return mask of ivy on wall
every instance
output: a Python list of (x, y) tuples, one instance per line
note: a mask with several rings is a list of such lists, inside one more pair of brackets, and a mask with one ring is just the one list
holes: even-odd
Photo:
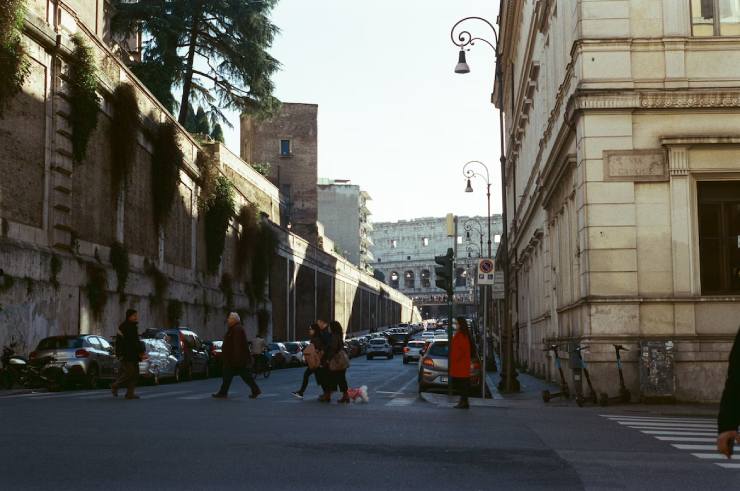
[(251, 272), (250, 269), (254, 253), (255, 238), (258, 232), (259, 225), (258, 218), (258, 210), (254, 204), (250, 204), (241, 207), (239, 212), (236, 218), (236, 222), (239, 228), (238, 236), (235, 253), (235, 273), (238, 278), (243, 278), (245, 272)]
[(12, 98), (21, 91), (23, 84), (30, 72), (30, 63), (24, 51), (21, 39), (25, 16), (24, 0), (4, 0), (0, 9), (0, 75), (0, 118)]
[(253, 302), (264, 302), (265, 298), (265, 293), (274, 256), (278, 245), (278, 239), (274, 229), (265, 221), (261, 221), (255, 239), (254, 251), (252, 260), (251, 283), (251, 293), (250, 297)]
[(212, 157), (212, 156), (202, 150), (199, 149), (196, 160), (196, 166), (199, 171), (198, 183), (200, 188), (199, 199), (199, 204), (201, 209), (205, 209), (209, 197), (213, 194), (214, 188), (218, 174), (218, 165)]
[(100, 319), (103, 310), (107, 301), (107, 276), (105, 268), (95, 263), (87, 263), (86, 267), (87, 283), (85, 289), (86, 294), (91, 311), (96, 319)]
[(268, 177), (270, 176), (271, 168), (271, 164), (268, 162), (263, 162), (261, 163), (254, 163), (250, 164), (255, 171), (256, 171), (263, 176)]
[(178, 327), (182, 318), (183, 314), (183, 306), (181, 302), (174, 299), (169, 299), (167, 307), (167, 319), (169, 327)]
[(154, 139), (151, 170), (151, 189), (153, 204), (153, 216), (156, 228), (166, 225), (178, 187), (180, 169), (184, 166), (184, 156), (177, 139), (178, 128), (171, 121), (160, 124)]
[(221, 290), (225, 300), (225, 306), (227, 310), (232, 310), (234, 306), (234, 300), (233, 279), (229, 273), (224, 273), (221, 278), (221, 281), (219, 285), (220, 290)]
[(124, 294), (129, 274), (129, 267), (130, 269), (128, 252), (124, 244), (117, 241), (112, 244), (110, 251), (109, 259), (116, 273), (117, 281), (117, 286), (116, 290), (121, 297), (121, 301), (125, 299)]
[(58, 276), (62, 269), (63, 264), (60, 258), (56, 254), (52, 254), (50, 261), (50, 282), (55, 289), (59, 288)]
[(155, 264), (145, 258), (144, 265), (144, 271), (152, 280), (154, 288), (153, 302), (156, 304), (160, 304), (164, 299), (169, 286), (169, 280), (167, 276), (157, 268)]
[(115, 89), (111, 102), (113, 113), (110, 128), (109, 136), (111, 151), (112, 168), (111, 175), (111, 184), (114, 197), (118, 196), (121, 189), (125, 187), (136, 153), (139, 122), (139, 109), (135, 90), (133, 86), (127, 83), (122, 83)]
[(71, 128), (72, 151), (74, 159), (77, 163), (81, 163), (86, 156), (88, 143), (91, 136), (97, 125), (99, 108), (99, 98), (97, 94), (97, 70), (92, 48), (88, 45), (81, 34), (77, 33), (70, 38), (74, 46), (69, 64), (69, 103), (70, 107), (69, 120)]
[(234, 214), (235, 201), (232, 186), (228, 179), (222, 176), (217, 177), (213, 192), (206, 202), (204, 219), (205, 225), (205, 234), (207, 267), (208, 271), (212, 273), (217, 271), (222, 257), (225, 245), (226, 234), (230, 221)]

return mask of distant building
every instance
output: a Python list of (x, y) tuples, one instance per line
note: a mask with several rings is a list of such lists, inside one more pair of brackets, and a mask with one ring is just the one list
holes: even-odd
[(372, 256), (370, 249), (373, 243), (371, 237), (373, 228), (369, 221), (370, 212), (366, 204), (371, 199), (368, 193), (360, 189), (358, 185), (351, 184), (349, 180), (340, 180), (320, 179), (318, 183), (318, 208), (319, 220), (324, 229), (324, 233), (335, 243), (335, 251), (362, 269), (367, 270), (372, 270)]
[[(414, 300), (416, 305), (420, 307), (423, 317), (435, 317), (440, 313), (446, 300), (444, 292), (435, 286), (435, 256), (446, 254), (448, 248), (454, 247), (454, 239), (447, 236), (446, 218), (430, 218), (374, 223), (372, 254), (374, 258), (373, 266), (376, 274), (383, 274), (386, 284), (403, 292)], [(455, 276), (455, 295), (457, 303), (470, 305), (474, 304), (474, 285), (472, 269), (477, 262), (478, 256), (487, 256), (487, 228), (486, 217), (458, 217), (458, 251)], [(492, 218), (491, 230), (492, 250), (494, 255), (498, 244), (502, 228), (501, 217), (495, 214)], [(469, 225), (467, 232), (465, 223)]]
[(282, 222), (290, 225), (291, 230), (314, 243), (318, 243), (318, 236), (316, 224), (318, 217), (317, 202), (317, 122), (318, 104), (283, 103), (278, 114), (267, 121), (248, 116), (242, 116), (241, 120), (240, 157), (251, 164), (269, 164), (269, 180), (278, 187), (289, 201)]

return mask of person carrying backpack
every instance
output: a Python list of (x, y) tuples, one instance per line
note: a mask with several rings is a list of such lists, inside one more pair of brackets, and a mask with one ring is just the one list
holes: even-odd
[(315, 375), (317, 381), (320, 385), (318, 370), (321, 363), (322, 352), (320, 339), (318, 335), (319, 329), (318, 324), (314, 323), (309, 328), (309, 335), (310, 343), (303, 351), (303, 356), (307, 367), (304, 371), (302, 385), (298, 391), (292, 392), (293, 396), (299, 399), (303, 399), (310, 379), (311, 375)]

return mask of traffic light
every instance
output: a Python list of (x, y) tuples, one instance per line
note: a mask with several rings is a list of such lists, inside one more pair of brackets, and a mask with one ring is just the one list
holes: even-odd
[(449, 248), (446, 255), (439, 256), (435, 256), (435, 263), (441, 267), (435, 267), (435, 285), (439, 288), (445, 291), (448, 296), (451, 298), (454, 292), (453, 283), (454, 257), (453, 248)]

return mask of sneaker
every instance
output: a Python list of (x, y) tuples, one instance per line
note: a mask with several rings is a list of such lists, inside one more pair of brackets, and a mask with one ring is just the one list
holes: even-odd
[(226, 399), (227, 397), (227, 395), (218, 393), (214, 393), (213, 395), (212, 393), (212, 397), (216, 399)]
[(304, 399), (304, 397), (302, 393), (298, 391), (290, 393), (295, 397), (302, 400)]

